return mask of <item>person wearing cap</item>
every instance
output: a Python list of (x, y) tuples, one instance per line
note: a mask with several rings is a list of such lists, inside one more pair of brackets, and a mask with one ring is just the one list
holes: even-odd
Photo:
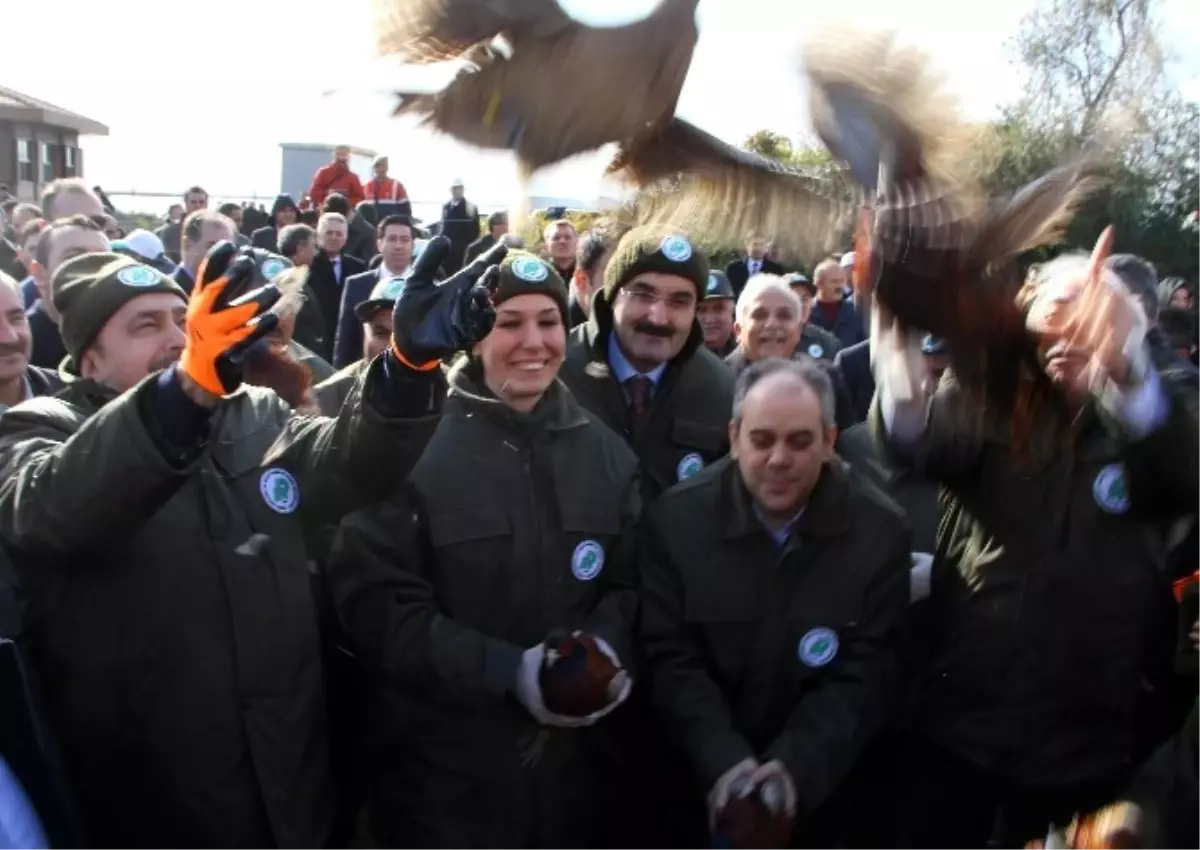
[(322, 207), (327, 196), (332, 193), (340, 193), (348, 199), (351, 208), (366, 199), (361, 182), (350, 166), (351, 148), (347, 145), (338, 145), (334, 148), (332, 161), (320, 167), (316, 172), (307, 194), (315, 207)]
[(357, 304), (354, 309), (355, 318), (363, 325), (363, 357), (359, 359), (319, 383), (313, 391), (319, 409), (325, 415), (337, 415), (359, 378), (373, 359), (384, 351), (390, 343), (393, 328), (392, 315), (396, 299), (404, 286), (404, 279), (399, 276), (378, 281), (367, 299)]
[(746, 256), (733, 261), (728, 264), (725, 271), (736, 295), (740, 293), (750, 278), (759, 273), (782, 275), (785, 271), (779, 264), (767, 257), (768, 241), (759, 234), (749, 234), (746, 244)]
[(408, 195), (402, 183), (388, 175), (389, 167), (389, 158), (382, 155), (375, 158), (372, 165), (373, 177), (363, 185), (365, 200), (377, 205), (381, 203), (400, 203), (408, 200)]
[(488, 232), (477, 239), (468, 246), (465, 253), (464, 261), (468, 263), (489, 249), (508, 233), (508, 217), (506, 212), (498, 211), (489, 215), (487, 220)]
[(58, 268), (69, 259), (85, 253), (110, 251), (110, 243), (99, 226), (92, 218), (81, 214), (51, 222), (43, 232), (36, 249), (32, 272), (38, 287), (39, 299), (26, 313), (33, 339), (33, 346), (30, 360), (32, 365), (49, 370), (58, 370), (67, 355), (60, 328), (62, 318), (55, 307), (50, 283)]
[(170, 275), (176, 270), (176, 264), (166, 255), (162, 240), (153, 233), (144, 229), (135, 229), (121, 239), (115, 240), (111, 243), (112, 250), (118, 253), (124, 254), (153, 267), (166, 275)]
[(495, 326), (449, 370), (449, 393), (437, 432), (406, 482), (388, 501), (352, 514), (342, 522), (328, 564), (341, 621), (372, 674), (378, 701), (368, 713), (381, 719), (367, 745), (376, 756), (370, 807), (374, 842), (387, 847), (600, 847), (621, 813), (614, 807), (620, 788), (613, 770), (621, 722), (608, 716), (628, 695), (632, 679), (602, 707), (585, 717), (559, 715), (549, 709), (538, 682), (547, 638), (554, 630), (582, 631), (597, 638), (597, 651), (627, 665), (637, 596), (632, 534), (639, 514), (636, 458), (618, 435), (589, 415), (557, 378), (567, 350), (567, 286), (548, 262), (532, 254), (514, 251), (488, 276)]
[(450, 239), (452, 247), (445, 269), (447, 273), (452, 273), (463, 265), (466, 248), (479, 237), (481, 230), (479, 213), (475, 205), (466, 200), (464, 182), (457, 178), (452, 181), (450, 189), (451, 198), (442, 208), (440, 221), (441, 225), (440, 234)]
[(733, 334), (735, 295), (732, 287), (725, 273), (718, 270), (710, 270), (704, 296), (697, 308), (697, 320), (704, 333), (704, 344), (712, 352), (723, 359), (730, 355), (738, 346)]
[[(280, 294), (272, 284), (248, 291), (261, 270), (254, 256), (225, 241), (209, 252), (191, 297), (161, 272), (116, 253), (91, 253), (68, 260), (56, 270), (52, 285), (74, 380), (55, 397), (24, 402), (0, 416), (0, 532), (28, 597), (27, 626), (47, 710), (89, 839), (94, 846), (169, 846), (316, 847), (335, 842), (326, 707), (312, 564), (325, 552), (310, 550), (308, 532), (335, 524), (348, 511), (381, 498), (403, 480), (434, 430), (444, 390), (440, 375), (411, 367), (390, 352), (373, 363), (336, 420), (296, 415), (274, 392), (242, 383), (243, 355), (274, 327), (268, 312)], [(463, 296), (475, 279), (432, 292), (400, 325), (433, 340), (451, 313), (472, 324), (479, 309)]]
[(1146, 339), (1155, 367), (1166, 379), (1194, 393), (1200, 385), (1200, 376), (1190, 360), (1179, 356), (1167, 343), (1159, 329), (1160, 299), (1160, 287), (1156, 269), (1151, 263), (1140, 257), (1130, 254), (1114, 254), (1108, 258), (1107, 265), (1117, 276), (1130, 294), (1136, 298), (1142, 309), (1147, 321)]
[(590, 320), (572, 331), (562, 378), (587, 411), (626, 438), (641, 462), (643, 497), (648, 501), (726, 453), (729, 445), (725, 412), (732, 397), (733, 374), (703, 343), (705, 334), (696, 320), (697, 307), (707, 288), (709, 268), (706, 256), (680, 231), (655, 227), (638, 227), (625, 234), (613, 250), (604, 275), (604, 287), (592, 298)]
[(831, 258), (820, 263), (814, 271), (813, 276), (817, 294), (809, 322), (833, 334), (843, 348), (856, 344), (867, 337), (862, 317), (853, 302), (847, 295), (848, 268)]

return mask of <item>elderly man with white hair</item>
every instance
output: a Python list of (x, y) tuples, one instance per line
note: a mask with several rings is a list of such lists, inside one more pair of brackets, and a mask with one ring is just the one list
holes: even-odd
[(753, 363), (772, 357), (818, 360), (829, 375), (834, 388), (838, 427), (843, 430), (854, 423), (850, 402), (840, 375), (832, 366), (832, 359), (839, 349), (838, 340), (827, 332), (808, 323), (809, 308), (782, 277), (772, 274), (759, 274), (750, 278), (737, 300), (735, 310), (734, 337), (739, 345), (724, 360), (738, 376)]
[(772, 274), (757, 274), (749, 280), (736, 301), (733, 335), (739, 345), (726, 359), (737, 375), (753, 362), (770, 357), (793, 357), (802, 355), (830, 362), (840, 349), (838, 341), (833, 335), (808, 323), (810, 309), (782, 277)]

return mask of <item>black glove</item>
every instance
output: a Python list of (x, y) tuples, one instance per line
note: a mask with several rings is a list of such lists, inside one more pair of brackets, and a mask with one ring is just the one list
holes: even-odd
[(467, 350), (490, 332), (496, 315), (489, 298), (498, 280), (498, 265), (507, 254), (507, 245), (499, 243), (441, 284), (435, 283), (434, 277), (450, 249), (451, 242), (444, 236), (435, 236), (425, 247), (408, 276), (394, 307), (392, 344), (393, 352), (403, 364), (416, 369), (431, 369), (441, 360), (461, 350)]

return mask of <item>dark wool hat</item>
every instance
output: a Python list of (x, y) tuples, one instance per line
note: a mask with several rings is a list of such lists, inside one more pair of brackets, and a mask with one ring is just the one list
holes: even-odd
[(727, 299), (732, 300), (736, 298), (732, 285), (723, 271), (717, 270), (711, 270), (708, 275), (706, 287), (703, 300)]
[(156, 269), (127, 256), (109, 252), (85, 254), (69, 259), (56, 270), (51, 281), (51, 292), (54, 305), (62, 317), (60, 330), (64, 346), (72, 363), (77, 369), (82, 355), (91, 345), (112, 316), (128, 302), (143, 295), (154, 293), (169, 293), (186, 302), (188, 296), (179, 285)]
[(566, 285), (554, 267), (535, 255), (524, 251), (510, 251), (499, 266), (499, 281), (492, 297), (493, 304), (498, 305), (515, 296), (527, 294), (543, 294), (553, 299), (559, 307), (567, 325), (568, 301)]
[(604, 292), (606, 300), (611, 303), (621, 287), (643, 272), (658, 272), (680, 276), (693, 282), (699, 301), (705, 297), (708, 284), (709, 264), (705, 254), (693, 246), (686, 235), (678, 231), (657, 227), (644, 226), (635, 228), (626, 233), (614, 249), (605, 272)]

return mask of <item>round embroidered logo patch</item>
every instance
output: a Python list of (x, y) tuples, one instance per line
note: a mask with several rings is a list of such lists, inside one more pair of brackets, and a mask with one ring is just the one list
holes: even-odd
[(807, 351), (808, 355), (814, 358), (819, 358), (823, 356), (824, 350), (821, 345), (814, 343), (808, 346)]
[(381, 299), (395, 300), (404, 292), (405, 282), (404, 278), (392, 278), (386, 283), (380, 296)]
[(824, 666), (834, 659), (839, 647), (839, 640), (837, 634), (831, 629), (824, 627), (818, 627), (810, 630), (801, 638), (798, 648), (798, 655), (801, 662), (809, 667), (816, 668)]
[(1107, 513), (1120, 514), (1125, 512), (1130, 508), (1130, 503), (1123, 466), (1118, 463), (1107, 465), (1098, 473), (1093, 485), (1093, 496), (1098, 506)]
[(519, 257), (512, 263), (511, 268), (515, 276), (528, 282), (540, 282), (546, 280), (548, 276), (548, 270), (545, 263), (535, 257)]
[(599, 543), (593, 540), (585, 540), (578, 544), (573, 553), (571, 561), (572, 574), (579, 581), (591, 581), (599, 575), (603, 568), (605, 559), (604, 549)]
[(703, 469), (704, 465), (703, 459), (699, 453), (692, 452), (688, 454), (680, 460), (677, 466), (677, 481), (683, 481), (695, 475)]
[(299, 487), (294, 477), (287, 471), (277, 468), (273, 468), (265, 470), (260, 479), (260, 492), (267, 505), (279, 514), (289, 514), (295, 511), (299, 503)]
[(119, 282), (128, 286), (139, 288), (157, 285), (163, 280), (163, 276), (156, 270), (146, 265), (135, 265), (120, 270), (117, 275)]
[(680, 263), (685, 262), (692, 257), (692, 247), (687, 239), (678, 235), (670, 235), (665, 238), (661, 244), (660, 249), (661, 253), (670, 261)]
[(270, 282), (287, 268), (287, 264), (281, 259), (272, 257), (265, 260), (261, 266), (261, 274), (266, 281)]

